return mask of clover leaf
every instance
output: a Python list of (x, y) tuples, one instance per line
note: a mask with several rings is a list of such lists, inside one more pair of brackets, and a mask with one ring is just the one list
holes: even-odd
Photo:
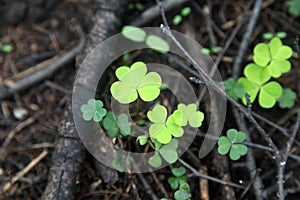
[(300, 0), (291, 0), (286, 2), (288, 6), (288, 10), (290, 14), (294, 15), (295, 17), (299, 17), (300, 15)]
[(117, 137), (118, 133), (119, 133), (124, 136), (125, 136), (129, 135), (131, 130), (130, 125), (128, 121), (128, 116), (125, 114), (121, 114), (116, 118), (114, 114), (112, 112), (108, 112), (106, 116), (103, 120), (103, 126), (107, 131), (109, 136), (114, 137), (112, 138)]
[(204, 115), (202, 112), (198, 111), (197, 112), (197, 107), (194, 103), (186, 105), (180, 103), (177, 107), (178, 108), (172, 115), (174, 122), (179, 126), (185, 126), (189, 123), (190, 126), (196, 128), (201, 126), (204, 119)]
[(141, 135), (137, 137), (137, 142), (138, 140), (139, 144), (143, 146), (144, 145), (148, 142), (148, 135)]
[(174, 196), (175, 200), (190, 200), (191, 195), (190, 192), (190, 185), (189, 187), (188, 183), (185, 183), (181, 184), (179, 188), (174, 194)]
[(172, 23), (173, 25), (177, 25), (181, 23), (183, 18), (182, 17), (181, 15), (177, 15), (173, 18)]
[(227, 132), (227, 137), (225, 136), (220, 137), (218, 141), (218, 146), (219, 144), (218, 151), (221, 155), (226, 155), (229, 151), (229, 156), (231, 160), (237, 160), (242, 156), (247, 154), (248, 148), (243, 144), (239, 144), (242, 142), (246, 139), (246, 135), (244, 132), (235, 130), (236, 129), (229, 129)]
[[(259, 92), (259, 103), (261, 107), (266, 108), (270, 108), (274, 106), (275, 104), (277, 99), (281, 96), (282, 90), (282, 89), (279, 83), (272, 81), (267, 83), (267, 81), (269, 81), (271, 77), (270, 69), (268, 68), (264, 68), (260, 67), (256, 64), (252, 63), (249, 63), (244, 70), (244, 74), (246, 78), (240, 78), (237, 82), (242, 84), (246, 93), (249, 94), (250, 98), (250, 102), (254, 102)], [(242, 100), (245, 105), (247, 104), (245, 96)]]
[(191, 8), (189, 7), (184, 7), (181, 11), (180, 13), (183, 17), (188, 16), (191, 12)]
[(167, 110), (164, 106), (158, 105), (156, 105), (152, 110), (148, 111), (147, 116), (148, 118), (152, 123), (149, 128), (149, 132), (151, 137), (155, 139), (159, 142), (163, 144), (166, 144), (170, 142), (172, 138), (172, 136), (176, 137), (180, 137), (182, 136), (184, 131), (183, 131), (182, 127), (176, 124), (171, 114), (167, 119)]
[(111, 86), (110, 90), (113, 97), (119, 102), (125, 104), (130, 103), (134, 101), (140, 96), (142, 100), (147, 101), (147, 102), (152, 101), (159, 96), (160, 92), (160, 87), (162, 83), (161, 77), (158, 73), (154, 72), (147, 73), (147, 68), (144, 62), (136, 62), (130, 66), (132, 67), (123, 66), (119, 67), (115, 72), (117, 77), (120, 81), (114, 82)]
[(254, 55), (253, 59), (256, 64), (262, 67), (266, 67), (270, 68), (271, 76), (277, 78), (281, 76), (282, 74), (287, 72), (291, 69), (291, 65), (290, 61), (286, 60), (289, 59), (292, 55), (293, 51), (289, 46), (283, 45), (281, 40), (277, 37), (275, 37), (270, 41), (269, 45), (262, 43), (256, 45), (254, 49)]
[[(168, 144), (164, 145), (159, 145), (157, 146), (153, 156), (149, 158), (148, 162), (151, 166), (156, 168), (161, 166), (162, 162), (161, 158), (162, 157), (164, 160), (170, 164), (175, 163), (178, 159), (179, 157), (177, 152), (178, 142), (176, 139), (172, 139)], [(159, 156), (161, 155), (161, 157)]]
[(155, 50), (161, 53), (166, 53), (170, 50), (170, 46), (169, 45), (165, 40), (158, 36), (154, 35), (148, 35), (145, 42), (146, 42), (147, 45), (154, 50)]
[(286, 89), (283, 89), (282, 95), (276, 100), (279, 102), (279, 106), (282, 108), (292, 108), (294, 106), (295, 102), (295, 100), (297, 96), (295, 92), (289, 88), (284, 88)]
[(172, 189), (176, 189), (182, 184), (187, 182), (188, 178), (185, 174), (186, 173), (186, 169), (184, 167), (180, 167), (178, 168), (174, 168), (173, 167), (172, 172), (174, 176), (168, 178), (168, 182), (170, 185)]
[(92, 119), (96, 122), (100, 122), (106, 114), (107, 112), (105, 108), (103, 108), (103, 102), (100, 100), (93, 99), (89, 99), (87, 103), (88, 104), (83, 104), (81, 107), (82, 116), (84, 120), (89, 121)]
[(228, 79), (224, 81), (224, 84), (226, 93), (236, 101), (240, 98), (246, 97), (245, 96), (245, 92), (244, 88), (242, 84), (237, 82), (232, 78), (228, 78)]
[(128, 39), (136, 42), (144, 42), (146, 38), (147, 34), (146, 33), (143, 29), (133, 26), (126, 25), (128, 26), (124, 26), (121, 31), (123, 36)]

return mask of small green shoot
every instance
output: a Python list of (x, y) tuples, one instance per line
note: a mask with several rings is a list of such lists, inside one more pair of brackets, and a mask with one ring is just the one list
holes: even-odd
[(139, 3), (131, 3), (128, 5), (128, 9), (130, 10), (137, 9), (139, 11), (145, 10), (144, 9), (144, 8), (143, 4)]
[(0, 42), (0, 47), (1, 51), (5, 53), (9, 53), (13, 51), (13, 46), (9, 44), (1, 44)]
[(146, 39), (146, 41), (145, 41), (148, 46), (152, 49), (157, 51), (161, 53), (167, 53), (170, 49), (169, 45), (165, 40), (158, 36), (154, 35), (149, 35)]
[(228, 79), (224, 81), (225, 90), (228, 95), (230, 96), (236, 101), (240, 98), (241, 98), (245, 97), (245, 93), (246, 95), (244, 88), (242, 84), (237, 82), (232, 78), (228, 78)]
[(167, 110), (164, 106), (158, 105), (156, 105), (152, 110), (148, 111), (147, 115), (148, 119), (153, 123), (150, 125), (149, 132), (150, 136), (155, 139), (159, 142), (163, 144), (166, 144), (170, 142), (172, 138), (172, 136), (176, 137), (180, 137), (183, 135), (184, 131), (182, 127), (176, 124), (172, 116), (167, 117)]
[(89, 99), (87, 103), (88, 104), (83, 104), (81, 107), (82, 116), (84, 120), (89, 121), (92, 119), (96, 122), (100, 122), (106, 114), (107, 112), (105, 108), (103, 108), (103, 102), (100, 100), (93, 99)]
[(123, 36), (128, 39), (136, 42), (144, 42), (146, 38), (147, 34), (143, 29), (133, 26), (132, 26), (126, 25), (128, 26), (124, 26), (121, 31)]
[(126, 38), (132, 41), (137, 42), (144, 42), (152, 49), (161, 53), (166, 53), (170, 51), (170, 47), (168, 43), (162, 38), (158, 36), (154, 35), (147, 35), (147, 34), (143, 29), (133, 26), (127, 25), (122, 28), (122, 35)]
[(300, 15), (300, 0), (289, 0), (291, 1), (287, 1), (286, 3), (288, 7), (288, 12), (296, 17), (299, 17)]
[(222, 47), (218, 46), (213, 46), (210, 48), (202, 48), (201, 51), (202, 54), (207, 55), (215, 54), (219, 53), (222, 49)]
[(271, 75), (272, 77), (277, 78), (281, 76), (282, 74), (287, 72), (291, 69), (291, 65), (290, 61), (286, 60), (289, 59), (292, 55), (293, 51), (289, 46), (285, 45), (283, 45), (281, 40), (277, 37), (275, 37), (270, 41), (269, 45), (262, 43), (257, 44), (254, 49), (254, 55), (253, 59), (256, 64), (261, 67), (267, 67), (270, 69)]
[(181, 10), (180, 14), (175, 15), (175, 16), (172, 21), (173, 25), (175, 25), (175, 26), (180, 24), (182, 22), (183, 18), (184, 17), (188, 16), (191, 12), (191, 8), (189, 7), (185, 7)]
[(160, 88), (162, 81), (160, 76), (158, 73), (154, 72), (147, 73), (147, 68), (145, 63), (141, 62), (136, 62), (130, 66), (132, 67), (122, 66), (117, 69), (115, 73), (119, 81), (115, 82), (111, 85), (110, 91), (111, 91), (113, 97), (119, 102), (123, 104), (131, 103), (137, 99), (139, 94), (141, 99), (148, 102), (152, 101), (158, 97), (160, 93)]
[(245, 144), (240, 144), (246, 139), (246, 135), (244, 132), (235, 130), (236, 129), (229, 129), (227, 132), (227, 137), (225, 136), (220, 137), (218, 141), (218, 146), (219, 144), (218, 151), (221, 155), (226, 155), (229, 151), (229, 156), (231, 160), (237, 160), (242, 156), (247, 154), (248, 150), (247, 146), (243, 145)]
[(148, 140), (148, 135), (141, 135), (137, 137), (137, 140), (142, 147), (144, 145), (147, 144)]
[(278, 31), (280, 32), (277, 32), (274, 34), (270, 32), (267, 32), (263, 34), (263, 39), (268, 40), (270, 40), (274, 38), (275, 37), (279, 37), (277, 38), (283, 39), (287, 37), (287, 33), (282, 31)]
[(279, 101), (279, 106), (282, 108), (292, 108), (295, 104), (295, 100), (297, 96), (295, 92), (291, 89), (290, 88), (286, 88), (284, 89), (283, 90), (282, 94), (277, 100), (278, 103)]
[(128, 121), (128, 116), (125, 114), (121, 114), (117, 117), (110, 111), (109, 111), (106, 116), (103, 120), (103, 126), (107, 131), (108, 135), (112, 137), (113, 138), (117, 137), (118, 133), (119, 133), (124, 136), (125, 136), (129, 135), (131, 130), (130, 125)]

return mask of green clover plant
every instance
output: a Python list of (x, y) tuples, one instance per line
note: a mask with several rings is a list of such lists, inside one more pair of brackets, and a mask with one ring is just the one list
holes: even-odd
[(245, 93), (246, 95), (243, 85), (241, 83), (237, 82), (232, 78), (228, 78), (228, 79), (224, 81), (224, 84), (225, 90), (229, 96), (230, 96), (236, 101), (240, 98), (241, 98), (245, 97)]
[[(263, 68), (253, 63), (247, 65), (244, 71), (245, 78), (243, 77), (238, 80), (238, 83), (240, 83), (243, 85), (244, 89), (250, 96), (250, 102), (254, 102), (254, 101), (259, 93), (259, 95), (258, 100), (261, 107), (266, 108), (270, 108), (274, 106), (276, 102), (277, 99), (281, 96), (282, 92), (282, 88), (278, 82), (273, 81), (267, 82), (271, 77), (269, 68)], [(244, 104), (246, 105), (246, 99), (245, 97), (242, 99)]]
[(172, 168), (172, 173), (174, 176), (168, 178), (168, 182), (170, 185), (172, 189), (178, 189), (180, 185), (187, 182), (188, 178), (185, 174), (186, 174), (186, 169), (184, 167), (181, 167), (177, 168)]
[(183, 19), (183, 17), (184, 17), (188, 16), (191, 12), (191, 8), (189, 7), (185, 7), (181, 10), (180, 14), (178, 14), (174, 17), (172, 21), (173, 25), (177, 25), (181, 23)]
[(144, 9), (144, 5), (140, 3), (131, 3), (128, 5), (128, 9), (130, 10), (137, 9), (139, 11), (145, 10)]
[(221, 155), (226, 155), (229, 151), (229, 156), (231, 160), (237, 160), (242, 156), (247, 154), (248, 150), (247, 146), (243, 145), (245, 144), (240, 144), (246, 139), (246, 135), (244, 132), (235, 130), (236, 129), (229, 129), (227, 132), (227, 136), (221, 136), (218, 141), (218, 146), (219, 144), (218, 151)]
[(269, 40), (270, 40), (274, 38), (275, 37), (279, 37), (277, 38), (283, 39), (287, 37), (287, 33), (282, 31), (278, 31), (280, 32), (277, 32), (274, 34), (270, 32), (268, 32), (264, 33), (262, 37), (264, 38), (262, 39)]
[(102, 121), (103, 126), (107, 131), (108, 135), (114, 138), (115, 136), (116, 138), (119, 132), (122, 136), (126, 136), (130, 134), (131, 129), (130, 125), (128, 121), (128, 117), (125, 113), (124, 115), (123, 113), (116, 117), (115, 116), (110, 110)]
[(182, 136), (184, 132), (183, 128), (179, 125), (175, 123), (175, 119), (174, 121), (172, 114), (168, 118), (167, 115), (167, 110), (164, 106), (158, 105), (156, 105), (152, 110), (148, 111), (147, 116), (148, 118), (152, 123), (149, 129), (149, 133), (151, 137), (155, 139), (159, 142), (163, 144), (166, 144), (170, 142), (172, 138), (172, 136), (176, 137), (180, 137)]
[(291, 1), (286, 1), (286, 3), (288, 7), (288, 12), (296, 17), (299, 17), (300, 15), (300, 0), (289, 0)]
[(175, 200), (190, 200), (191, 195), (190, 190), (190, 185), (189, 187), (188, 183), (185, 183), (181, 184), (179, 188), (174, 194), (174, 196)]
[(260, 43), (255, 46), (253, 59), (256, 64), (261, 67), (265, 67), (269, 68), (272, 77), (276, 78), (280, 77), (283, 73), (290, 71), (291, 67), (291, 63), (286, 59), (289, 59), (292, 55), (293, 51), (289, 46), (283, 45), (281, 40), (277, 37), (276, 37), (272, 39), (268, 45), (264, 43)]
[(204, 121), (204, 115), (202, 112), (198, 111), (197, 110), (196, 104), (190, 104), (186, 105), (182, 104), (178, 104), (177, 108), (172, 115), (173, 119), (174, 122), (179, 126), (187, 126), (188, 123), (191, 127), (196, 128), (200, 127), (202, 124), (203, 119)]
[(155, 144), (155, 151), (153, 156), (149, 158), (148, 162), (151, 166), (156, 168), (161, 166), (162, 162), (161, 156), (166, 162), (167, 162), (171, 164), (176, 162), (178, 160), (178, 156), (179, 157), (177, 152), (178, 142), (176, 139), (172, 139), (169, 143), (164, 145), (162, 144), (161, 144), (154, 139), (153, 141)]
[(297, 96), (295, 92), (289, 88), (284, 88), (286, 89), (283, 89), (282, 95), (277, 99), (277, 103), (278, 102), (280, 107), (283, 108), (292, 108), (295, 104), (295, 100)]
[(142, 62), (136, 62), (130, 66), (132, 67), (123, 66), (119, 67), (116, 71), (116, 75), (119, 80), (111, 85), (110, 91), (111, 91), (113, 97), (119, 102), (125, 104), (130, 103), (134, 101), (140, 96), (142, 100), (147, 101), (152, 101), (158, 97), (160, 93), (160, 87), (162, 83), (161, 77), (158, 73), (154, 72), (147, 73), (147, 69), (146, 65)]
[(218, 46), (213, 46), (210, 48), (201, 48), (201, 53), (205, 55), (209, 55), (219, 53), (222, 49), (222, 47)]
[(100, 122), (103, 118), (106, 115), (107, 111), (104, 107), (103, 109), (103, 103), (101, 100), (89, 99), (87, 103), (87, 104), (82, 105), (81, 108), (82, 116), (84, 120), (89, 121), (92, 119), (96, 122)]
[(170, 48), (169, 44), (162, 38), (158, 36), (150, 34), (151, 35), (147, 35), (147, 34), (143, 29), (133, 26), (128, 25), (123, 27), (121, 32), (124, 37), (132, 41), (137, 42), (144, 42), (152, 49), (161, 53), (165, 53), (169, 52)]

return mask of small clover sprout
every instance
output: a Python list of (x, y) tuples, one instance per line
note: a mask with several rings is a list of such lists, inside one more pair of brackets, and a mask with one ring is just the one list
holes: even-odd
[(229, 96), (230, 96), (236, 101), (240, 98), (246, 97), (245, 96), (245, 92), (244, 88), (242, 84), (237, 82), (232, 78), (228, 78), (228, 79), (224, 81), (225, 90)]
[(175, 189), (179, 188), (180, 185), (187, 182), (188, 178), (185, 174), (186, 173), (186, 169), (184, 167), (180, 167), (178, 168), (174, 168), (172, 169), (172, 173), (174, 176), (168, 178), (168, 183), (170, 184), (171, 188), (175, 190)]
[(279, 102), (279, 106), (282, 108), (292, 108), (294, 106), (295, 102), (295, 100), (297, 96), (295, 92), (289, 88), (284, 88), (286, 89), (283, 89), (282, 95), (276, 100)]
[(9, 44), (5, 44), (1, 45), (0, 43), (1, 51), (5, 53), (9, 53), (13, 51), (13, 46)]
[(286, 2), (287, 4), (289, 13), (295, 16), (295, 17), (299, 17), (300, 15), (300, 0), (291, 0)]
[(174, 196), (175, 200), (190, 200), (191, 195), (190, 192), (190, 185), (189, 187), (188, 183), (185, 183), (181, 184), (179, 188), (174, 194)]
[(219, 53), (222, 49), (222, 47), (218, 46), (213, 46), (210, 48), (203, 48), (200, 50), (202, 54), (207, 55)]
[(172, 24), (176, 26), (177, 25), (179, 25), (182, 21), (182, 16), (181, 15), (177, 15), (173, 18), (172, 23)]
[(204, 119), (204, 115), (202, 112), (198, 111), (197, 112), (197, 108), (196, 104), (192, 103), (194, 104), (183, 105), (185, 104), (178, 104), (178, 109), (170, 116), (172, 116), (175, 123), (176, 124), (179, 126), (186, 126), (188, 123), (191, 127), (196, 128), (197, 128), (201, 126)]
[(189, 7), (185, 7), (181, 10), (180, 14), (184, 17), (188, 16), (191, 12), (191, 8)]
[(169, 45), (165, 40), (158, 36), (154, 35), (149, 35), (146, 39), (146, 41), (145, 41), (148, 46), (152, 49), (157, 51), (161, 53), (166, 53), (170, 50), (170, 46)]
[[(274, 106), (276, 102), (277, 99), (281, 96), (282, 92), (282, 88), (279, 83), (273, 81), (266, 83), (270, 78), (270, 72), (268, 68), (262, 68), (257, 65), (253, 63), (250, 64), (248, 64), (244, 70), (244, 73), (246, 77), (239, 78), (238, 83), (242, 84), (246, 93), (250, 94), (250, 102), (254, 102), (254, 101), (259, 93), (259, 95), (258, 100), (261, 107), (266, 108), (270, 108)], [(245, 96), (242, 100), (245, 105), (247, 104)]]
[(146, 38), (147, 34), (146, 33), (143, 29), (133, 26), (126, 25), (128, 26), (124, 26), (121, 31), (123, 36), (128, 39), (136, 42), (144, 42)]
[(274, 34), (270, 32), (267, 32), (263, 34), (263, 39), (268, 40), (270, 40), (274, 38), (275, 37), (279, 37), (277, 38), (283, 39), (287, 37), (287, 36), (286, 32), (280, 31), (278, 32), (277, 32)]
[(261, 67), (266, 67), (270, 68), (271, 76), (275, 78), (279, 77), (284, 73), (288, 72), (291, 68), (291, 63), (286, 59), (289, 59), (292, 55), (293, 51), (289, 46), (283, 45), (281, 40), (277, 37), (275, 37), (270, 41), (269, 45), (262, 43), (256, 45), (254, 49), (254, 55), (253, 59), (256, 64)]
[(107, 131), (109, 136), (114, 137), (112, 138), (117, 137), (118, 133), (119, 133), (124, 136), (125, 136), (129, 135), (131, 130), (130, 125), (128, 121), (128, 116), (125, 114), (120, 114), (117, 118), (112, 112), (108, 112), (106, 116), (103, 120), (103, 126)]
[(184, 134), (183, 128), (175, 123), (173, 118), (172, 115), (167, 118), (167, 110), (164, 106), (158, 105), (156, 105), (152, 110), (148, 111), (147, 115), (148, 119), (153, 123), (150, 125), (149, 132), (150, 136), (155, 139), (159, 142), (163, 144), (166, 144), (170, 142), (172, 138), (172, 136), (176, 137), (180, 137)]
[(231, 160), (237, 160), (242, 156), (247, 154), (248, 148), (244, 144), (240, 144), (246, 139), (246, 135), (244, 132), (238, 131), (234, 129), (229, 129), (227, 132), (227, 137), (225, 136), (220, 137), (218, 141), (218, 146), (219, 144), (218, 151), (221, 155), (226, 155), (229, 151), (229, 156)]
[(141, 146), (145, 145), (148, 141), (148, 135), (141, 135), (137, 137), (137, 140)]
[[(178, 159), (179, 157), (177, 152), (178, 142), (176, 139), (172, 139), (168, 144), (164, 145), (159, 144), (161, 145), (156, 146), (156, 151), (155, 151), (153, 156), (149, 158), (148, 162), (151, 166), (156, 168), (161, 166), (162, 162), (161, 158), (162, 157), (164, 160), (170, 164), (175, 163)], [(161, 157), (159, 156), (161, 155)]]
[(131, 10), (136, 9), (140, 11), (142, 11), (144, 8), (143, 4), (139, 3), (131, 3), (128, 5), (128, 9)]
[(103, 102), (100, 100), (93, 99), (89, 99), (87, 103), (87, 104), (82, 105), (81, 108), (82, 116), (84, 120), (89, 121), (92, 119), (96, 122), (100, 122), (106, 114), (107, 112), (105, 108), (103, 108)]
[(160, 76), (158, 73), (154, 72), (147, 73), (147, 69), (146, 65), (142, 62), (136, 62), (130, 66), (132, 67), (123, 66), (119, 67), (116, 71), (116, 75), (119, 80), (111, 85), (110, 91), (111, 91), (113, 97), (120, 103), (126, 104), (134, 101), (140, 96), (142, 100), (147, 101), (147, 102), (152, 101), (158, 97), (160, 93), (160, 88), (162, 81)]

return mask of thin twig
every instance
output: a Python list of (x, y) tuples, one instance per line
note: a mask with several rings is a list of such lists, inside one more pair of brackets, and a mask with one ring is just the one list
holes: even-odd
[(146, 193), (153, 199), (151, 200), (156, 200), (160, 199), (155, 195), (155, 193), (144, 177), (143, 174), (139, 173), (137, 173), (137, 174), (143, 185)]
[(229, 186), (237, 188), (244, 189), (245, 187), (241, 185), (226, 181), (224, 181), (220, 179), (216, 178), (203, 174), (200, 173), (195, 169), (187, 163), (181, 159), (179, 159), (179, 162), (191, 171), (195, 176), (209, 180), (215, 182), (220, 183), (220, 184)]
[(5, 192), (9, 190), (15, 182), (16, 182), (22, 177), (26, 174), (35, 166), (49, 153), (47, 152), (49, 151), (45, 150), (43, 152), (34, 159), (24, 168), (13, 177), (10, 182), (6, 183), (3, 188), (1, 192)]
[(250, 21), (247, 27), (247, 29), (243, 37), (238, 53), (238, 55), (234, 63), (233, 68), (233, 74), (235, 74), (236, 75), (232, 77), (235, 79), (239, 76), (241, 68), (241, 64), (247, 49), (250, 37), (252, 34), (259, 15), (261, 10), (261, 7), (263, 0), (256, 0), (251, 18), (250, 17)]

